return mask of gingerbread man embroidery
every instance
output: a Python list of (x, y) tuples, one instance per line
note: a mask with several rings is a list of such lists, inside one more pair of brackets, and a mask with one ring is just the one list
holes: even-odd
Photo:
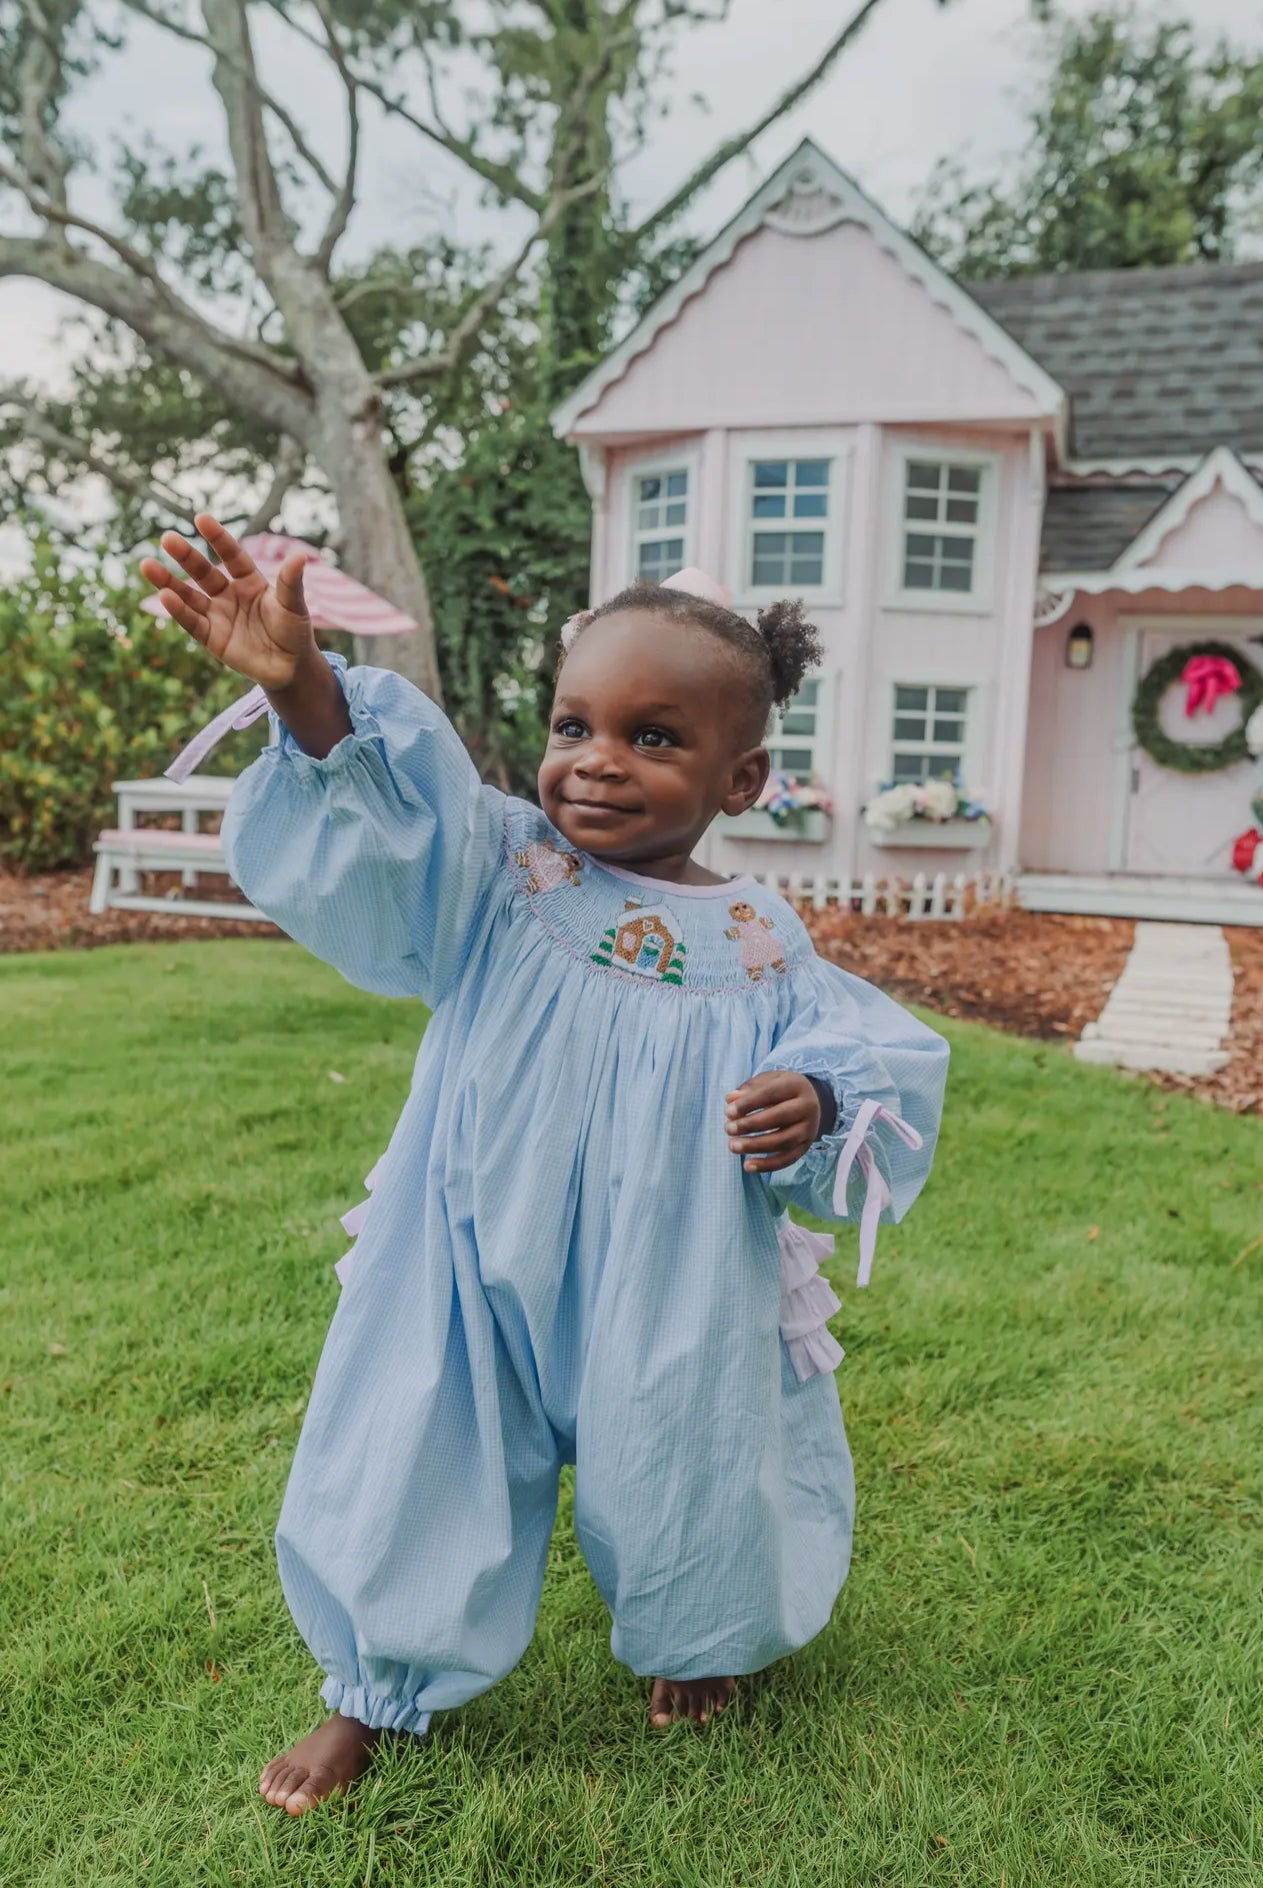
[(776, 973), (787, 974), (783, 942), (777, 936), (771, 920), (757, 915), (753, 907), (748, 902), (737, 902), (729, 907), (729, 914), (736, 922), (725, 930), (725, 937), (740, 943), (740, 963), (753, 982), (761, 982), (765, 968), (769, 967)]
[(582, 869), (582, 860), (575, 854), (560, 850), (545, 842), (534, 842), (525, 849), (514, 854), (515, 865), (529, 874), (524, 884), (526, 891), (533, 896), (549, 892), (564, 883), (578, 884)]

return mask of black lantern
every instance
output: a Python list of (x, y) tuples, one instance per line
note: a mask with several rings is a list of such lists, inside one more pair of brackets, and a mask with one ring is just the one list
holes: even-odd
[(1084, 621), (1072, 627), (1067, 638), (1065, 659), (1067, 667), (1076, 670), (1086, 670), (1092, 665), (1094, 649), (1094, 634), (1091, 626)]

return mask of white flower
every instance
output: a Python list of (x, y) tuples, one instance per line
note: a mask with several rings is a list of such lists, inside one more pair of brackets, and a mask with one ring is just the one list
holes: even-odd
[(940, 779), (926, 780), (920, 789), (920, 809), (926, 818), (935, 822), (942, 822), (955, 816), (959, 798), (957, 789), (952, 782)]
[(892, 830), (910, 821), (915, 814), (918, 790), (913, 784), (903, 784), (886, 789), (870, 800), (864, 810), (865, 823), (871, 831), (882, 832)]
[(1246, 743), (1251, 755), (1257, 758), (1263, 758), (1263, 704), (1260, 704), (1249, 718), (1245, 728)]

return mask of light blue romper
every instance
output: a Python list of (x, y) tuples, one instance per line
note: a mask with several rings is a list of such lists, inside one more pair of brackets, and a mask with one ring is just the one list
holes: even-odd
[[(324, 1701), (367, 1725), (413, 1731), (492, 1685), (518, 1661), (533, 1632), (562, 1463), (574, 1463), (577, 1537), (613, 1621), (612, 1652), (636, 1672), (682, 1679), (752, 1672), (801, 1646), (824, 1627), (850, 1564), (853, 1470), (831, 1367), (840, 1354), (823, 1321), (838, 1302), (817, 1270), (820, 1242), (785, 1219), (787, 1202), (828, 1218), (901, 1216), (925, 1180), (936, 1135), (948, 1053), (942, 1040), (869, 985), (816, 958), (804, 927), (785, 902), (747, 878), (705, 888), (649, 881), (573, 853), (537, 808), (485, 786), (441, 711), (397, 675), (336, 663), (355, 731), (318, 762), (281, 729), (235, 788), (224, 831), (232, 873), (251, 901), (358, 987), (432, 1005), (408, 1101), (374, 1178), (303, 1426), (278, 1528), (279, 1572), (299, 1631), (328, 1676)], [(823, 1076), (838, 1096), (839, 1125), (792, 1169), (749, 1176), (726, 1143), (724, 1096), (754, 1074), (776, 1068)]]

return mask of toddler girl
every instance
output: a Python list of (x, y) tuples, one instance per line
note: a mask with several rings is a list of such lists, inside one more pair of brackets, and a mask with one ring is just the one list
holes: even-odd
[(820, 650), (797, 605), (779, 604), (748, 625), (700, 573), (633, 588), (568, 625), (536, 807), (484, 786), (442, 712), (405, 680), (320, 654), (303, 601), (300, 557), (286, 562), (273, 593), (224, 529), (199, 518), (218, 565), (173, 533), (162, 541), (184, 578), (152, 559), (142, 567), (169, 613), (214, 655), (266, 690), (275, 738), (236, 786), (223, 833), (233, 877), (255, 904), (359, 987), (431, 1006), (406, 1108), (356, 1215), (341, 1296), (314, 1385), (277, 1531), (280, 1575), (297, 1627), (326, 1673), (327, 1722), (263, 1771), (261, 1793), (296, 1814), (351, 1781), (383, 1730), (423, 1732), (433, 1711), (460, 1705), (511, 1671), (532, 1635), (562, 1464), (574, 1464), (576, 1534), (613, 1622), (613, 1656), (651, 1679), (655, 1724), (722, 1711), (735, 1681), (806, 1644), (827, 1622), (850, 1562), (854, 1476), (832, 1371), (842, 1354), (825, 1325), (838, 1302), (816, 1267), (828, 1243), (788, 1222), (789, 1203), (834, 1222), (858, 1215), (864, 1284), (880, 1213), (900, 1217), (924, 1183), (936, 1134), (947, 1057), (943, 1041), (867, 984), (820, 960), (791, 907), (748, 877), (721, 880), (692, 858), (714, 817), (750, 809), (767, 779), (764, 727)]

